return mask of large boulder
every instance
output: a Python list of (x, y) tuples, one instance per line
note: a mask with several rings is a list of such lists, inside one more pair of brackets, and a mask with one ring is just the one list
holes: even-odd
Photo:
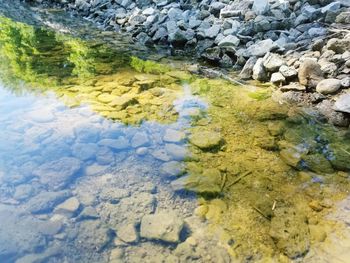
[(321, 67), (315, 60), (311, 59), (305, 59), (301, 65), (300, 66), (298, 74), (299, 81), (301, 85), (307, 86), (311, 88), (315, 88), (320, 81), (323, 80), (323, 71), (322, 73)]

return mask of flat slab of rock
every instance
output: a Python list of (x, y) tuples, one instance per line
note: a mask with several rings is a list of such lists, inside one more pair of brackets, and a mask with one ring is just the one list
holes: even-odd
[(333, 109), (337, 111), (348, 113), (350, 113), (350, 93), (342, 95), (341, 95), (335, 103), (334, 107)]
[(208, 150), (217, 147), (222, 143), (223, 139), (220, 133), (216, 132), (208, 131), (197, 131), (193, 133), (192, 134), (189, 138), (190, 143), (196, 146), (201, 149), (206, 150)]
[(146, 215), (142, 218), (141, 223), (141, 237), (148, 239), (160, 240), (167, 242), (176, 243), (180, 241), (180, 234), (184, 226), (184, 221), (174, 212), (158, 212), (160, 213), (150, 215)]
[(127, 243), (133, 243), (138, 241), (138, 235), (134, 224), (128, 224), (120, 227), (117, 232), (117, 236), (123, 241)]
[(306, 91), (306, 87), (305, 86), (300, 84), (296, 82), (292, 83), (288, 84), (290, 85), (283, 86), (279, 89), (284, 92), (289, 91)]

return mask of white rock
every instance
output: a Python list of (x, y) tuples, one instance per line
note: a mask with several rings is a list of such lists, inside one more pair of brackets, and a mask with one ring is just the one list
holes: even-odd
[(346, 113), (350, 113), (350, 93), (342, 95), (341, 95), (336, 102), (333, 109), (337, 111), (345, 112)]
[(319, 82), (316, 88), (316, 91), (320, 93), (325, 95), (334, 93), (338, 91), (341, 87), (341, 81), (337, 79), (326, 79)]

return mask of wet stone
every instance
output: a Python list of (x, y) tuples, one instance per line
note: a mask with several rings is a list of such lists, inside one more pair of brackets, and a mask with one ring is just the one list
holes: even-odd
[(183, 163), (176, 161), (165, 162), (160, 168), (160, 171), (162, 175), (173, 177), (182, 175), (185, 171), (185, 166)]
[(118, 238), (127, 243), (133, 243), (138, 241), (138, 234), (136, 231), (135, 224), (126, 224), (128, 225), (124, 225), (118, 228), (117, 233)]
[(70, 194), (69, 193), (68, 191), (50, 192), (43, 191), (29, 200), (25, 205), (27, 210), (28, 211), (34, 214), (37, 214), (49, 212), (53, 210), (55, 206), (63, 201), (68, 198)]
[(74, 156), (81, 160), (85, 160), (92, 159), (95, 155), (97, 151), (98, 147), (97, 145), (90, 143), (82, 144), (84, 143), (78, 143), (74, 145), (73, 144), (72, 151), (73, 156)]
[(98, 219), (99, 217), (99, 215), (94, 207), (88, 206), (83, 209), (77, 218), (79, 220), (85, 220)]
[(100, 147), (97, 152), (96, 155), (96, 160), (98, 164), (103, 165), (109, 165), (113, 164), (115, 159), (114, 156), (113, 152), (107, 147)]
[(75, 243), (75, 247), (83, 250), (87, 250), (99, 252), (110, 242), (112, 238), (111, 231), (105, 226), (98, 222), (94, 220), (84, 220), (86, 221), (81, 221), (78, 225), (76, 229), (72, 230), (72, 235), (76, 234)]
[(82, 163), (78, 159), (70, 157), (64, 157), (54, 161), (48, 162), (40, 166), (35, 170), (33, 171), (33, 175), (37, 176), (42, 184), (47, 185), (51, 189), (55, 189), (55, 190), (64, 188), (72, 179), (80, 169)]
[(189, 139), (192, 144), (204, 150), (209, 150), (217, 147), (221, 144), (223, 139), (220, 133), (208, 131), (195, 131), (197, 132), (193, 132)]
[(124, 137), (121, 136), (116, 139), (104, 139), (98, 142), (98, 144), (102, 146), (106, 146), (110, 148), (118, 150), (122, 150), (126, 149), (130, 147), (129, 141)]
[(100, 130), (97, 128), (93, 126), (86, 124), (78, 126), (74, 129), (75, 135), (77, 139), (77, 141), (82, 142), (88, 142), (86, 143), (96, 142), (98, 139), (100, 134)]
[(176, 243), (180, 241), (180, 233), (184, 226), (184, 221), (176, 213), (171, 211), (172, 212), (160, 212), (155, 214), (143, 216), (141, 223), (141, 234), (140, 232), (141, 237), (148, 239), (152, 239), (159, 240), (167, 242)]
[(55, 213), (65, 215), (69, 217), (73, 216), (78, 210), (80, 206), (80, 204), (79, 200), (75, 197), (72, 197), (66, 200), (62, 203), (57, 206), (54, 211)]
[(133, 137), (131, 141), (131, 144), (133, 148), (137, 148), (142, 146), (146, 146), (149, 145), (149, 140), (150, 142), (148, 135), (144, 132), (137, 132)]
[(176, 143), (180, 142), (185, 138), (185, 134), (184, 132), (171, 129), (167, 129), (163, 138), (164, 141), (167, 142), (171, 142)]
[(166, 162), (170, 160), (170, 158), (165, 149), (157, 149), (159, 150), (152, 151), (151, 154), (155, 159)]
[(212, 168), (204, 171), (202, 174), (198, 173), (192, 173), (189, 175), (180, 178), (176, 180), (171, 183), (172, 188), (176, 191), (183, 190), (192, 191), (204, 195), (215, 196), (221, 192), (221, 174), (219, 170)]
[(175, 144), (166, 144), (165, 147), (166, 152), (175, 160), (183, 160), (185, 159), (187, 155), (187, 151), (186, 148), (183, 147)]

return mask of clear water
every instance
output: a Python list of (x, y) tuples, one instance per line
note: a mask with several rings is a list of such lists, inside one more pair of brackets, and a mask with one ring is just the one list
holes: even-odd
[[(350, 145), (349, 130), (342, 130), (317, 121), (312, 110), (280, 105), (271, 99), (271, 89), (250, 84), (237, 86), (220, 79), (207, 79), (193, 75), (184, 70), (188, 65), (182, 60), (166, 59), (159, 63), (144, 58), (160, 57), (150, 51), (146, 53), (117, 36), (91, 29), (74, 34), (101, 40), (99, 42), (73, 37), (68, 24), (49, 21), (45, 12), (40, 21), (56, 30), (49, 30), (45, 27), (35, 27), (0, 16), (0, 161), (0, 262), (286, 262), (347, 262), (349, 258), (349, 166), (346, 160)], [(0, 11), (14, 18), (8, 6), (0, 3)], [(145, 217), (162, 214), (148, 225)]]

